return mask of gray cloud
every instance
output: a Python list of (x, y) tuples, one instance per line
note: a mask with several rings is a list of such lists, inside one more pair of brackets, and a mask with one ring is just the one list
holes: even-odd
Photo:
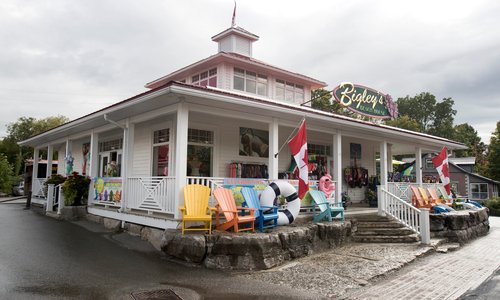
[[(262, 37), (254, 46), (254, 57), (269, 63), (325, 81), (332, 88), (346, 79), (392, 94), (394, 98), (428, 91), (438, 98), (453, 97), (457, 111), (456, 123), (468, 122), (478, 130), (486, 143), (500, 116), (500, 55), (498, 51), (500, 44), (500, 3), (489, 1), (326, 1), (256, 1), (238, 1), (237, 24)], [(136, 1), (131, 0), (41, 1), (4, 0), (0, 4), (0, 69), (0, 136), (5, 134), (4, 125), (22, 116), (44, 117), (59, 114), (76, 118), (143, 91), (145, 83), (215, 53), (216, 45), (209, 38), (230, 26), (233, 4), (231, 0), (209, 0), (168, 1), (162, 0)]]

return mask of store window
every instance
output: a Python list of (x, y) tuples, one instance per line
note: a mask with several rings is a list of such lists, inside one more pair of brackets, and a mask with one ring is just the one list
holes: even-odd
[(431, 158), (427, 158), (425, 161), (425, 168), (429, 170), (435, 169), (434, 165)]
[(234, 68), (233, 87), (234, 89), (260, 95), (263, 96), (267, 96), (268, 92), (268, 80), (266, 75), (260, 74), (254, 72), (248, 71), (238, 68)]
[(188, 131), (188, 143), (187, 172), (187, 176), (211, 177), (212, 175), (214, 145), (214, 136), (213, 131), (210, 131), (198, 129), (190, 129)]
[(121, 138), (119, 139), (104, 141), (99, 143), (99, 177), (121, 177), (121, 167), (122, 155), (123, 139)]
[(311, 154), (316, 155), (331, 156), (331, 146), (321, 145), (316, 144), (312, 144), (308, 143), (307, 148), (308, 146), (308, 154), (311, 155)]
[(276, 100), (284, 100), (288, 102), (303, 102), (304, 98), (304, 87), (301, 85), (295, 84), (291, 82), (283, 81), (285, 80), (276, 79)]
[(202, 86), (207, 87), (205, 86), (217, 87), (217, 70), (218, 69), (214, 68), (213, 69), (207, 70), (195, 75), (191, 77), (191, 83), (194, 85)]
[(169, 162), (169, 151), (170, 147), (169, 143), (170, 141), (169, 128), (154, 131), (153, 136), (153, 165), (152, 176), (168, 176)]
[(488, 184), (486, 183), (470, 183), (470, 187), (472, 199), (480, 199), (478, 200), (488, 199)]

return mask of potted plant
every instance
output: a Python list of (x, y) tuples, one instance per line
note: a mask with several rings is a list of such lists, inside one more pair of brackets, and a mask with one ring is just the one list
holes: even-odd
[(365, 198), (368, 202), (370, 207), (377, 207), (378, 203), (377, 199), (377, 195), (374, 190), (368, 189), (367, 189), (365, 194)]
[(66, 180), (63, 184), (63, 188), (64, 202), (66, 206), (78, 206), (83, 205), (88, 197), (89, 186), (90, 182), (90, 178), (82, 175), (79, 175), (78, 172), (74, 172), (69, 176), (68, 176)]

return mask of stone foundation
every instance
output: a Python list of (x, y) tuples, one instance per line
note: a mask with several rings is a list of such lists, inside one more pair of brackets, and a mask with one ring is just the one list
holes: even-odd
[(83, 205), (84, 206), (64, 206), (61, 210), (61, 214), (60, 212), (59, 218), (63, 220), (72, 221), (77, 220), (81, 218), (85, 218), (87, 214), (87, 206)]
[(435, 215), (431, 214), (430, 217), (431, 237), (444, 238), (448, 239), (451, 242), (457, 242), (462, 244), (478, 237), (486, 235), (489, 231), (489, 215), (487, 207), (477, 210), (472, 210), (458, 211), (451, 213), (447, 213)]
[(282, 226), (269, 233), (235, 233), (214, 231), (212, 235), (198, 233), (182, 235), (178, 230), (166, 230), (163, 235), (161, 249), (168, 255), (185, 261), (197, 263), (213, 269), (240, 270), (259, 270), (272, 268), (280, 265), (287, 261), (317, 253), (343, 245), (349, 240), (352, 232), (351, 222), (347, 221), (343, 223), (338, 222), (307, 224), (299, 227), (293, 226)]

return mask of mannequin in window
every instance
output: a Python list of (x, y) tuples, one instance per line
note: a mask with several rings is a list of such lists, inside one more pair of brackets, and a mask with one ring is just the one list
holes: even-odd
[(200, 176), (200, 167), (202, 163), (199, 161), (197, 156), (195, 155), (193, 155), (188, 161), (188, 166), (191, 171), (189, 172), (188, 172), (190, 176)]

